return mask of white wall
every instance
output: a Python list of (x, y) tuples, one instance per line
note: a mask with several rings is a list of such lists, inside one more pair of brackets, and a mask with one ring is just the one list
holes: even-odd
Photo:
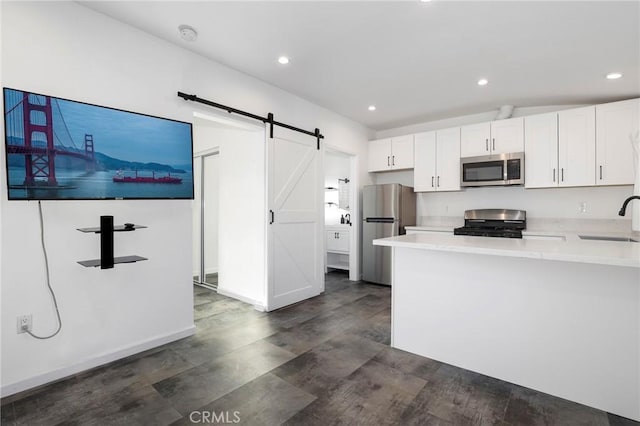
[[(474, 114), (454, 117), (432, 121), (419, 123), (412, 125), (383, 130), (376, 132), (376, 139), (385, 138), (429, 131), (471, 124), (486, 122), (495, 120), (499, 110), (497, 110)], [(519, 117), (579, 107), (585, 105), (556, 105), (554, 106), (547, 106), (514, 108), (512, 117)]]
[(218, 291), (255, 305), (259, 309), (263, 309), (266, 304), (266, 192), (265, 179), (266, 149), (264, 129), (257, 127), (247, 130), (232, 127), (212, 121), (196, 120), (194, 128), (194, 154), (219, 149), (218, 172), (218, 196), (219, 204), (218, 219), (219, 223), (218, 232)]
[[(545, 219), (559, 218), (564, 219), (611, 219), (630, 222), (629, 214), (625, 219), (618, 217), (618, 212), (622, 203), (632, 192), (632, 186), (613, 186), (611, 187), (561, 188), (549, 189), (526, 189), (522, 187), (498, 187), (468, 188), (460, 192), (424, 193), (419, 193), (417, 199), (418, 217), (426, 217), (454, 216), (462, 218), (465, 210), (469, 209), (492, 208), (501, 208), (526, 210), (528, 218)], [(581, 203), (586, 203), (586, 212), (580, 212)]]
[[(51, 258), (51, 272), (65, 326), (61, 334), (48, 341), (38, 341), (15, 332), (16, 315), (33, 313), (35, 332), (46, 333), (54, 328), (54, 317), (43, 279), (43, 269), (38, 237), (36, 204), (32, 202), (7, 202), (4, 159), (0, 159), (0, 198), (2, 213), (1, 301), (2, 305), (2, 394), (6, 395), (61, 377), (192, 332), (192, 201), (122, 201), (44, 202), (47, 242)], [(304, 128), (320, 128), (327, 139), (360, 155), (361, 170), (366, 170), (366, 142), (374, 133), (349, 120), (267, 84), (211, 61), (71, 2), (2, 2), (2, 85), (139, 112), (192, 122), (194, 110), (209, 111), (207, 107), (177, 99), (176, 92), (180, 90), (261, 114), (273, 112), (276, 118)], [(147, 224), (150, 228), (116, 236), (116, 253), (139, 254), (151, 260), (106, 271), (80, 267), (75, 261), (95, 257), (98, 253), (98, 237), (77, 232), (75, 228), (96, 225), (100, 214), (113, 214), (117, 221)], [(363, 171), (363, 183), (370, 181)]]
[(204, 245), (205, 253), (204, 260), (205, 274), (218, 273), (218, 257), (219, 237), (218, 233), (219, 223), (219, 193), (220, 189), (219, 180), (219, 155), (205, 157), (204, 164), (204, 191), (203, 195), (205, 203), (204, 226)]
[[(204, 234), (205, 254), (204, 262), (205, 266), (205, 274), (218, 273), (218, 259), (219, 193), (219, 154), (212, 154), (204, 157), (205, 182), (204, 189), (205, 210), (204, 221), (205, 236)], [(194, 160), (194, 191), (193, 214), (193, 227), (194, 231), (193, 246), (193, 275), (199, 277), (201, 257), (200, 251), (201, 247), (201, 178), (202, 168), (201, 164), (202, 158), (197, 156)], [(198, 126), (195, 122), (194, 139), (198, 139)]]

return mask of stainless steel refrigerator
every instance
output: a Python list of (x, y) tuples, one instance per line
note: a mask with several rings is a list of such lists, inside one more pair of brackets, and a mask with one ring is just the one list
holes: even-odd
[(395, 236), (405, 234), (405, 227), (416, 225), (416, 197), (412, 187), (404, 186), (399, 184), (368, 185), (363, 188), (363, 226), (362, 239), (363, 261), (363, 280), (380, 284), (391, 285), (391, 247), (374, 246), (371, 242), (375, 239)]

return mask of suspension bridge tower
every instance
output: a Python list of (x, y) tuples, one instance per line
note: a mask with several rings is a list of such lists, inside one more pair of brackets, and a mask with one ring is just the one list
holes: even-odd
[[(25, 154), (25, 186), (32, 186), (39, 183), (45, 182), (49, 186), (56, 186), (57, 182), (55, 172), (55, 159), (56, 151), (54, 145), (53, 124), (51, 100), (48, 96), (44, 97), (44, 104), (40, 105), (32, 102), (36, 100), (27, 92), (23, 104), (24, 142), (27, 154)], [(44, 135), (45, 149), (41, 146), (35, 146), (33, 142), (38, 142)], [(39, 124), (43, 120), (38, 118), (44, 116), (44, 124)]]
[(86, 172), (95, 172), (96, 168), (95, 154), (94, 147), (93, 135), (85, 134), (85, 139), (84, 143), (85, 151), (85, 156), (87, 157), (86, 166)]

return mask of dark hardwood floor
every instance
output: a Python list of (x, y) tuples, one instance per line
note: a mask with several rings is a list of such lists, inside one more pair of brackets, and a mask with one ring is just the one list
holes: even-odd
[(600, 411), (435, 361), (390, 348), (390, 288), (348, 281), (345, 273), (334, 272), (327, 275), (325, 294), (307, 301), (272, 313), (262, 313), (241, 302), (218, 295), (210, 290), (194, 287), (194, 305), (197, 330), (195, 335), (40, 388), (2, 399), (1, 425), (165, 425), (169, 424), (320, 425), (595, 425), (625, 426), (638, 423)]

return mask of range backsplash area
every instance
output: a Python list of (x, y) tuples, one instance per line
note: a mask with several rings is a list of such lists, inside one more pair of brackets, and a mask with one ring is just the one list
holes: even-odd
[[(417, 225), (454, 226), (462, 226), (464, 210), (490, 208), (518, 209), (527, 211), (528, 229), (542, 229), (587, 228), (596, 230), (600, 228), (604, 231), (629, 231), (631, 226), (631, 211), (624, 218), (617, 215), (623, 201), (632, 194), (633, 186), (610, 186), (606, 187), (527, 189), (520, 187), (489, 187), (465, 189), (459, 192), (419, 193), (417, 197)], [(640, 206), (629, 206), (635, 208), (640, 208)]]

